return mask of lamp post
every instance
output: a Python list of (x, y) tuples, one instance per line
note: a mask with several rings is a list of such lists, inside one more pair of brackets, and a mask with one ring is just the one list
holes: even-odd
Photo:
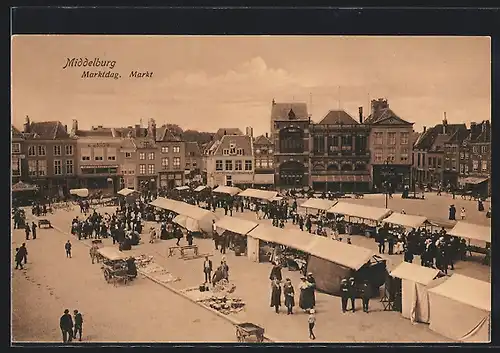
[(388, 159), (383, 163), (385, 164), (384, 169), (385, 178), (384, 182), (385, 196), (385, 207), (387, 210), (388, 206), (388, 188), (389, 184), (387, 180), (389, 160)]

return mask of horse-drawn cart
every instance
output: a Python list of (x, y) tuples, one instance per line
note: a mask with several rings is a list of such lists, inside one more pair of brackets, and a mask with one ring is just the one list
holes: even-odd
[(264, 328), (261, 327), (252, 323), (243, 323), (236, 325), (236, 335), (238, 342), (253, 342), (262, 343), (264, 340)]
[(98, 257), (103, 263), (101, 268), (105, 279), (108, 283), (112, 283), (116, 286), (120, 282), (126, 284), (133, 280), (137, 275), (137, 269), (135, 265), (135, 259), (119, 251), (113, 247), (104, 247), (97, 250)]

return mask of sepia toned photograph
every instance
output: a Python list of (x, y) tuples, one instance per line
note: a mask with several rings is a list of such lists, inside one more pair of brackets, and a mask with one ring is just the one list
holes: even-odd
[(272, 343), (422, 343), (488, 343), (491, 337), (491, 41), (490, 37), (431, 36), (279, 36), (14, 35), (11, 40), (11, 343), (53, 343), (76, 346), (92, 343)]

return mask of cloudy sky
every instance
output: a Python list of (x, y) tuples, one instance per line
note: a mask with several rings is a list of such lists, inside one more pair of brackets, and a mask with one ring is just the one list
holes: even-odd
[[(416, 131), (440, 122), (447, 111), (448, 122), (466, 122), (490, 119), (491, 86), (490, 53), (490, 39), (486, 37), (351, 37), (208, 36), (15, 36), (12, 41), (12, 117), (14, 125), (21, 126), (27, 114), (34, 121), (59, 120), (68, 126), (75, 117), (83, 129), (96, 125), (115, 126), (132, 125), (153, 117), (159, 123), (175, 123), (186, 129), (214, 131), (220, 127), (241, 127), (252, 126), (258, 135), (268, 129), (272, 99), (278, 102), (307, 102), (314, 121), (319, 121), (331, 109), (342, 108), (356, 118), (358, 106), (363, 106), (366, 113), (370, 99), (381, 97), (387, 98), (392, 109), (403, 118), (414, 123)], [(97, 58), (117, 61), (113, 71), (121, 74), (121, 79), (81, 78), (84, 68), (76, 67), (63, 69), (67, 58)], [(133, 70), (154, 72), (151, 78), (135, 79), (127, 77)]]

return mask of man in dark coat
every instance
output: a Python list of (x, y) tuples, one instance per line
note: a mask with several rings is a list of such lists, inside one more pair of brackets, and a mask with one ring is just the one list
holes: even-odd
[(72, 342), (73, 334), (73, 321), (68, 309), (66, 309), (60, 319), (60, 327), (62, 334), (64, 343), (71, 342)]
[(16, 248), (15, 260), (16, 264), (16, 265), (15, 269), (19, 269), (17, 268), (23, 269), (22, 261), (23, 259), (22, 255), (19, 250), (20, 250), (20, 248)]
[(26, 223), (25, 228), (26, 240), (29, 240), (29, 236), (31, 231), (30, 227), (28, 223)]
[(364, 280), (361, 289), (361, 295), (362, 299), (363, 311), (366, 313), (368, 313), (369, 301), (371, 297), (372, 293), (371, 292), (371, 287), (369, 282), (367, 281), (369, 280)]
[(356, 292), (357, 290), (355, 280), (352, 276), (349, 280), (349, 296), (351, 303), (352, 307), (352, 311), (354, 314), (355, 310), (355, 306)]
[(276, 262), (273, 264), (273, 268), (271, 270), (270, 276), (270, 280), (276, 279), (280, 282), (282, 281), (282, 277), (281, 266), (279, 266)]
[(83, 319), (82, 314), (77, 311), (79, 310), (74, 310), (74, 329), (73, 338), (76, 339), (77, 335), (78, 332), (79, 336), (79, 341), (83, 340), (82, 339), (82, 335)]
[(287, 308), (287, 315), (293, 314), (293, 307), (295, 306), (294, 295), (294, 289), (290, 279), (288, 278), (287, 278), (283, 287), (283, 291), (285, 299), (285, 305)]
[(347, 309), (347, 305), (349, 296), (349, 286), (348, 282), (346, 278), (345, 278), (341, 280), (340, 288), (341, 294), (341, 298), (342, 312), (345, 313)]
[(36, 239), (36, 230), (37, 226), (34, 221), (33, 223), (32, 221), (32, 236), (33, 240)]
[(310, 286), (309, 289), (311, 298), (312, 306), (311, 308), (314, 308), (316, 303), (315, 299), (316, 283), (315, 279), (313, 276), (313, 274), (309, 272), (307, 275), (306, 279), (309, 284), (310, 282)]
[(205, 260), (203, 266), (203, 270), (205, 278), (205, 283), (210, 283), (211, 281), (211, 275), (213, 267), (212, 262), (207, 255), (206, 257), (205, 255)]
[(449, 220), (456, 220), (456, 209), (454, 205), (450, 205), (449, 210)]
[(24, 242), (21, 247), (19, 249), (20, 254), (22, 262), (23, 260), (25, 265), (27, 262), (27, 257), (28, 253), (27, 250), (26, 245)]
[(281, 294), (282, 290), (280, 284), (275, 278), (272, 282), (271, 300), (271, 304), (270, 306), (275, 308), (275, 311), (278, 315), (281, 302)]

